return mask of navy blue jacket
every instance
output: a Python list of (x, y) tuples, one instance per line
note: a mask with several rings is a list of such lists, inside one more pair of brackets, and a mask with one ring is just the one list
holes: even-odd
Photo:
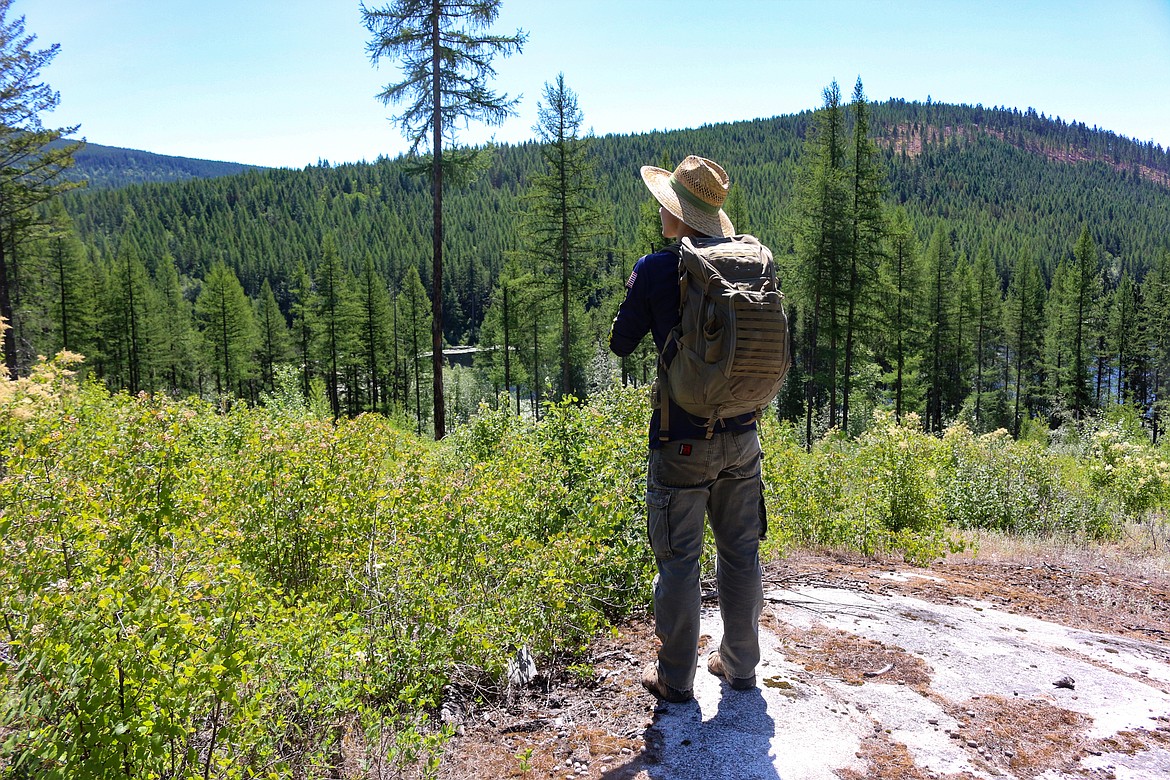
[[(671, 331), (680, 322), (678, 277), (679, 267), (678, 256), (668, 249), (643, 257), (637, 261), (626, 285), (627, 293), (611, 328), (610, 349), (621, 358), (632, 353), (647, 333), (652, 334), (657, 349), (660, 354)], [(670, 440), (705, 438), (707, 433), (707, 421), (689, 413), (671, 401), (670, 410)], [(714, 432), (742, 432), (755, 429), (755, 415), (751, 413), (715, 424)], [(649, 444), (652, 449), (660, 448), (660, 411), (655, 409), (650, 421)]]

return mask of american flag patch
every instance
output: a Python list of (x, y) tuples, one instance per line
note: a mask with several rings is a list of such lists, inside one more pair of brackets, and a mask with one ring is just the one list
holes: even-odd
[(629, 289), (633, 287), (637, 277), (637, 273), (635, 269), (631, 274), (628, 279), (625, 286)]

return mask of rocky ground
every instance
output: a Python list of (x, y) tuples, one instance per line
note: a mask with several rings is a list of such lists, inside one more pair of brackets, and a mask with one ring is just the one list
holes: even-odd
[[(639, 671), (655, 654), (651, 619), (634, 621), (593, 647), (589, 664), (510, 692), (506, 701), (488, 707), (450, 701), (462, 724), (441, 762), (440, 778), (550, 778), (614, 780), (740, 778), (1170, 778), (1170, 582), (1162, 555), (1142, 559), (1065, 547), (1010, 549), (1001, 542), (986, 543), (978, 556), (956, 557), (928, 568), (831, 555), (798, 554), (768, 568), (762, 638), (764, 653), (756, 691), (734, 692), (700, 668), (693, 703), (661, 706), (638, 685)], [(716, 647), (721, 630), (714, 600), (704, 611), (704, 650)]]

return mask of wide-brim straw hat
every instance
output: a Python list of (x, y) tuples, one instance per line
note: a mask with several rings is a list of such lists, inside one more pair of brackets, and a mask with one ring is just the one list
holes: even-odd
[(711, 160), (690, 154), (672, 172), (653, 166), (643, 166), (640, 170), (642, 179), (656, 200), (673, 215), (695, 230), (714, 237), (729, 237), (735, 234), (733, 223), (722, 209), (729, 190), (729, 177), (723, 168)]

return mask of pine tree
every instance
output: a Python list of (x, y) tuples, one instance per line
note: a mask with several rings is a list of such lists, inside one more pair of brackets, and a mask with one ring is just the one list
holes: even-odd
[(86, 261), (84, 248), (71, 232), (61, 232), (49, 240), (48, 271), (52, 295), (51, 305), (55, 336), (52, 351), (65, 350), (90, 356), (94, 339), (97, 315), (95, 304), (96, 293), (89, 265)]
[(1060, 262), (1054, 269), (1045, 308), (1045, 316), (1043, 328), (1044, 370), (1050, 415), (1057, 421), (1072, 409), (1075, 377), (1070, 353), (1077, 327), (1074, 294), (1075, 277), (1067, 262)]
[(253, 376), (255, 351), (257, 338), (253, 308), (234, 272), (221, 262), (216, 262), (209, 270), (195, 304), (195, 310), (201, 324), (209, 365), (214, 375), (217, 393), (247, 397), (245, 381)]
[(364, 259), (362, 272), (358, 282), (358, 330), (357, 334), (358, 346), (367, 376), (367, 389), (370, 410), (375, 410), (388, 404), (388, 395), (385, 391), (386, 376), (389, 372), (386, 367), (386, 355), (393, 336), (393, 328), (390, 296), (384, 281), (375, 270), (372, 258), (368, 253)]
[(526, 372), (523, 361), (519, 360), (522, 313), (519, 277), (523, 276), (514, 263), (508, 263), (499, 278), (483, 324), (481, 344), (490, 348), (478, 356), (477, 361), (480, 368), (485, 371), (489, 381), (497, 388), (501, 387), (511, 396), (514, 387), (516, 395), (516, 413), (520, 415), (521, 387), (532, 383)]
[(1005, 334), (1008, 340), (1007, 359), (1009, 376), (1014, 388), (1013, 435), (1019, 437), (1023, 416), (1036, 413), (1036, 395), (1043, 383), (1042, 360), (1042, 339), (1041, 330), (1044, 319), (1045, 293), (1037, 262), (1028, 250), (1020, 254), (1013, 271), (1005, 307)]
[(293, 350), (287, 323), (280, 309), (269, 281), (265, 279), (262, 284), (260, 295), (256, 302), (255, 318), (258, 332), (257, 353), (261, 384), (270, 392), (275, 392), (275, 371), (277, 364), (285, 362), (292, 356)]
[(21, 367), (15, 328), (20, 326), (16, 311), (20, 287), (20, 275), (16, 257), (19, 247), (35, 236), (46, 221), (36, 207), (78, 184), (61, 180), (61, 173), (73, 165), (73, 155), (80, 143), (58, 143), (60, 139), (76, 132), (77, 126), (46, 130), (39, 116), (58, 107), (60, 97), (48, 84), (38, 81), (41, 72), (55, 57), (60, 49), (58, 43), (39, 50), (32, 48), (37, 36), (25, 34), (25, 17), (9, 20), (12, 0), (0, 0), (0, 317), (12, 327), (4, 329), (2, 350), (9, 377), (16, 378)]
[[(752, 229), (750, 223), (747, 202), (741, 186), (736, 182), (730, 186), (723, 209), (735, 228), (736, 234), (752, 234)], [(655, 217), (657, 223), (657, 214), (655, 209)]]
[(108, 383), (114, 389), (124, 389), (133, 394), (149, 389), (150, 359), (149, 297), (150, 279), (140, 258), (136, 244), (131, 239), (124, 239), (118, 251), (107, 289), (104, 333), (102, 337), (109, 360), (107, 367), (110, 372)]
[(1095, 244), (1086, 225), (1083, 230), (1074, 248), (1074, 261), (1071, 280), (1073, 298), (1070, 303), (1075, 307), (1075, 323), (1071, 357), (1072, 363), (1072, 410), (1077, 420), (1083, 418), (1092, 405), (1090, 377), (1090, 362), (1092, 349), (1099, 327), (1099, 315), (1102, 292), (1100, 264)]
[[(1149, 352), (1139, 313), (1142, 308), (1139, 289), (1132, 281), (1129, 275), (1123, 272), (1121, 277), (1109, 300), (1108, 330), (1105, 341), (1109, 358), (1104, 365), (1107, 372), (1117, 376), (1116, 403), (1144, 404), (1146, 400), (1144, 389), (1145, 357)], [(1105, 392), (1110, 395), (1111, 386)]]
[(956, 331), (954, 319), (952, 278), (954, 263), (950, 240), (944, 227), (940, 226), (935, 230), (926, 253), (925, 266), (925, 286), (924, 329), (929, 335), (923, 359), (927, 392), (926, 430), (942, 433), (944, 417), (951, 409), (947, 404), (955, 398), (954, 363), (949, 359), (953, 352), (953, 341)]
[(160, 342), (160, 359), (159, 371), (168, 391), (175, 396), (195, 390), (198, 358), (197, 334), (194, 328), (192, 306), (184, 295), (181, 281), (173, 257), (169, 254), (165, 254), (156, 268), (156, 284), (158, 291), (159, 315), (155, 320)]
[(431, 307), (416, 267), (410, 265), (405, 275), (402, 288), (397, 297), (397, 306), (401, 319), (397, 332), (405, 357), (406, 366), (413, 376), (414, 407), (417, 425), (416, 432), (421, 436), (424, 416), (422, 402), (422, 386), (425, 375), (423, 368), (423, 347), (426, 342), (426, 313)]
[(579, 346), (584, 334), (571, 330), (571, 308), (581, 308), (582, 301), (592, 295), (598, 269), (596, 244), (604, 218), (595, 200), (596, 188), (593, 163), (589, 160), (587, 144), (579, 136), (583, 115), (578, 106), (576, 94), (565, 86), (563, 74), (559, 74), (555, 83), (545, 83), (544, 102), (538, 105), (539, 124), (536, 128), (545, 169), (533, 177), (523, 216), (523, 245), (535, 268), (557, 278), (561, 314), (559, 399), (574, 394), (583, 395), (583, 364), (570, 358), (575, 345)]
[(984, 412), (983, 398), (986, 392), (995, 386), (994, 375), (997, 348), (1002, 338), (1002, 316), (1003, 299), (996, 270), (986, 243), (983, 243), (978, 251), (973, 271), (974, 299), (975, 380), (973, 389), (975, 396), (974, 418), (978, 430), (983, 430)]
[(900, 420), (906, 411), (917, 406), (918, 369), (923, 331), (921, 301), (922, 277), (915, 234), (903, 208), (894, 213), (888, 236), (889, 248), (884, 257), (880, 272), (882, 333), (880, 353), (885, 355), (884, 362), (892, 376), (890, 383), (893, 391), (895, 417)]
[(321, 329), (321, 338), (318, 343), (321, 350), (321, 364), (325, 370), (326, 387), (334, 419), (341, 416), (341, 378), (348, 359), (352, 351), (353, 303), (349, 276), (343, 264), (335, 237), (328, 233), (322, 242), (321, 259), (316, 272), (314, 286), (317, 293), (318, 310), (314, 313)]
[(877, 163), (878, 148), (869, 137), (869, 112), (860, 77), (855, 84), (852, 100), (854, 123), (852, 150), (852, 163), (849, 182), (851, 199), (849, 215), (851, 233), (848, 249), (849, 276), (846, 290), (845, 347), (842, 390), (841, 425), (844, 430), (849, 431), (849, 409), (854, 369), (854, 360), (861, 324), (858, 306), (869, 309), (867, 296), (872, 287), (882, 249), (882, 240), (885, 228), (882, 200), (884, 194), (883, 177)]
[(1152, 441), (1157, 444), (1165, 428), (1165, 420), (1170, 411), (1170, 251), (1163, 251), (1158, 256), (1142, 284), (1143, 316), (1142, 326), (1147, 335), (1148, 341), (1146, 347), (1150, 368), (1150, 394), (1155, 400), (1151, 406)]
[(971, 390), (971, 372), (974, 361), (974, 326), (975, 297), (973, 268), (966, 255), (960, 255), (956, 262), (951, 278), (951, 295), (954, 330), (947, 363), (949, 367), (947, 386), (946, 408), (950, 412), (958, 411)]
[(515, 101), (493, 92), (486, 85), (495, 72), (491, 64), (496, 55), (506, 56), (521, 50), (527, 36), (519, 29), (512, 37), (486, 34), (499, 13), (500, 0), (396, 0), (384, 8), (372, 10), (362, 5), (363, 22), (373, 37), (366, 48), (375, 65), (383, 56), (401, 61), (404, 80), (387, 86), (379, 97), (386, 104), (410, 103), (395, 119), (411, 143), (412, 154), (429, 145), (433, 203), (432, 346), (434, 429), (436, 441), (445, 436), (445, 415), (442, 373), (443, 369), (443, 174), (468, 169), (478, 164), (475, 154), (444, 152), (443, 138), (453, 138), (457, 120), (475, 120), (498, 125), (514, 112)]
[(320, 306), (319, 297), (313, 285), (312, 278), (302, 263), (295, 273), (292, 293), (293, 301), (291, 306), (293, 347), (301, 367), (301, 390), (306, 400), (312, 397), (312, 381), (316, 373), (316, 363), (317, 343), (319, 339), (319, 327), (317, 312)]
[(796, 287), (803, 325), (802, 371), (805, 378), (806, 443), (812, 445), (814, 411), (828, 398), (828, 425), (837, 425), (837, 384), (840, 331), (838, 319), (845, 296), (847, 256), (850, 233), (848, 215), (849, 199), (847, 174), (844, 169), (845, 143), (839, 87), (834, 81), (824, 92), (824, 108), (816, 114), (812, 131), (806, 142), (791, 230), (795, 248)]

